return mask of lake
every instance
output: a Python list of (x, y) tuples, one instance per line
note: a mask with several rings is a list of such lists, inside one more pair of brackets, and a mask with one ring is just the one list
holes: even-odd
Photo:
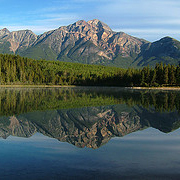
[(44, 179), (112, 179), (180, 179), (180, 109), (180, 91), (140, 90), (135, 90), (123, 88), (81, 87), (75, 87), (73, 88), (0, 88), (0, 175), (1, 179)]

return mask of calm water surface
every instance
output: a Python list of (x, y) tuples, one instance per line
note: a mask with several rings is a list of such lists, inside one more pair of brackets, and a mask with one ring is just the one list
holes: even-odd
[(0, 175), (1, 179), (180, 179), (180, 118), (180, 91), (132, 90), (113, 88), (46, 88), (27, 89), (21, 88), (17, 89), (5, 88), (0, 88), (0, 95)]

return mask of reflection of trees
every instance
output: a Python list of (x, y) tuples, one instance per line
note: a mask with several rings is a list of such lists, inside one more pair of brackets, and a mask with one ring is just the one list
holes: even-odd
[(152, 93), (146, 93), (148, 94), (141, 95), (142, 102), (141, 105), (146, 108), (150, 107), (148, 106), (154, 106), (154, 107), (158, 112), (167, 111), (171, 111), (178, 110), (179, 112), (180, 98), (180, 94), (175, 92), (166, 92), (154, 93), (150, 92)]
[(20, 114), (33, 111), (41, 110), (58, 109), (62, 109), (77, 108), (87, 106), (98, 106), (118, 104), (126, 104), (130, 106), (139, 105), (147, 109), (153, 106), (157, 112), (172, 111), (176, 111), (180, 112), (180, 93), (175, 91), (168, 91), (164, 92), (158, 91), (150, 91), (116, 90), (112, 90), (106, 89), (100, 91), (92, 88), (91, 90), (87, 88), (82, 89), (80, 88), (54, 88), (50, 89), (46, 88), (33, 88), (27, 89), (23, 88), (15, 89), (10, 89), (2, 88), (0, 91), (0, 114), (5, 115)]
[(9, 89), (3, 88), (1, 89), (0, 90), (0, 115), (5, 115), (20, 114), (28, 112), (40, 110), (61, 109), (65, 109), (82, 107), (87, 106), (95, 106), (108, 105), (120, 103), (118, 99), (112, 96), (101, 93), (95, 92), (85, 92), (68, 88), (54, 88), (50, 89), (46, 88), (33, 88), (27, 89), (23, 88), (15, 89)]
[(123, 94), (122, 101), (120, 101), (129, 105), (129, 106), (140, 105), (147, 109), (151, 106), (153, 106), (154, 107), (156, 111), (160, 112), (167, 111), (171, 111), (178, 110), (176, 111), (180, 112), (180, 93), (174, 91), (172, 92), (164, 92), (146, 91), (141, 91), (134, 93), (130, 93), (129, 95), (125, 93)]

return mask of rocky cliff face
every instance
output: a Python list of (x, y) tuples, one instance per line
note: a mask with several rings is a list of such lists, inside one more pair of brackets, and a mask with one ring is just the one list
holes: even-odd
[(5, 28), (5, 29), (0, 30), (0, 44), (3, 44), (8, 43), (8, 47), (7, 47), (10, 52), (15, 53), (15, 54), (24, 50), (28, 48), (36, 41), (37, 37), (32, 31), (28, 30), (23, 30), (11, 32)]
[(15, 54), (17, 50), (18, 51), (20, 52), (26, 49), (31, 46), (32, 46), (32, 44), (36, 41), (37, 37), (37, 35), (35, 35), (32, 31), (28, 30), (23, 30), (19, 31), (11, 32), (9, 36), (8, 37), (8, 41), (9, 41), (11, 45), (10, 47), (11, 51), (13, 51)]

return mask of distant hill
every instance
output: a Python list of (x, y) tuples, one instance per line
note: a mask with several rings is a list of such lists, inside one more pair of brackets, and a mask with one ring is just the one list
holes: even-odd
[(61, 61), (76, 62), (91, 64), (98, 64), (115, 66), (126, 67), (139, 67), (148, 65), (154, 66), (158, 62), (162, 62), (170, 64), (179, 64), (180, 60), (180, 42), (170, 37), (165, 37), (158, 41), (151, 43), (143, 39), (140, 39), (129, 35), (123, 32), (113, 32), (108, 25), (96, 19), (87, 22), (83, 20), (78, 21), (73, 24), (67, 26), (63, 26), (51, 31), (46, 32), (40, 35), (35, 34), (29, 30), (24, 30), (11, 32), (5, 28), (0, 31), (0, 53), (18, 54), (27, 57), (36, 59), (57, 60)]

